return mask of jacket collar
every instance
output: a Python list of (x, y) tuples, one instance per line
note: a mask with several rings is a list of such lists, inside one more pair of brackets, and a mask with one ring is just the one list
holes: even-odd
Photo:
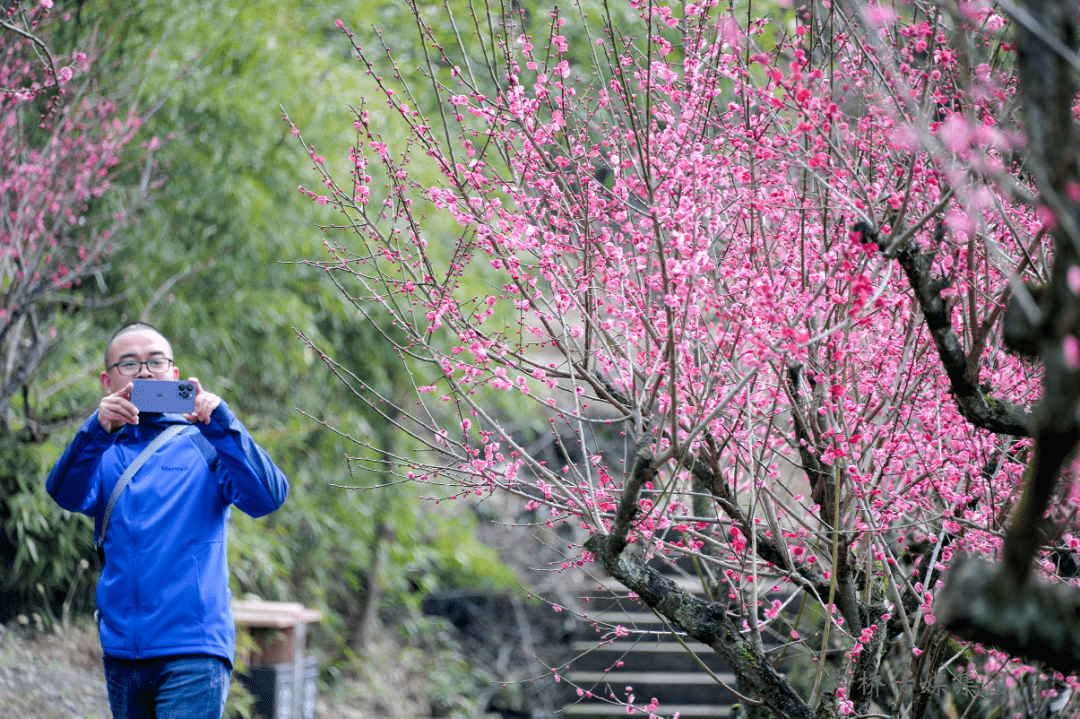
[(191, 424), (178, 413), (168, 413), (140, 412), (138, 425), (125, 425), (121, 432), (127, 442), (136, 443), (150, 442), (154, 437), (169, 426), (175, 424)]

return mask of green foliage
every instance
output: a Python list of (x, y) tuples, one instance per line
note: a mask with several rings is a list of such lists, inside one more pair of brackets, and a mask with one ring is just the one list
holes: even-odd
[(419, 667), (421, 672), (428, 678), (427, 691), (434, 716), (443, 716), (452, 719), (473, 719), (481, 715), (477, 700), (489, 692), (499, 679), (481, 667), (465, 660), (454, 648), (458, 637), (453, 627), (443, 620), (418, 617), (412, 621), (402, 622), (402, 630), (414, 640), (404, 653), (402, 660), (407, 664)]
[(254, 709), (256, 698), (236, 676), (235, 671), (232, 677), (223, 715), (226, 719), (251, 719), (255, 716)]
[(0, 495), (6, 499), (0, 505), (0, 599), (0, 622), (9, 620), (16, 613), (37, 610), (46, 617), (54, 617), (52, 606), (59, 608), (74, 587), (69, 604), (76, 613), (91, 610), (94, 579), (76, 584), (80, 563), (93, 560), (93, 522), (89, 518), (72, 514), (62, 509), (43, 491), (39, 459), (33, 448), (20, 444), (14, 436), (0, 437)]
[[(308, 422), (292, 431), (265, 435), (258, 439), (291, 479), (290, 495), (284, 507), (268, 517), (256, 520), (235, 513), (229, 551), (236, 595), (252, 592), (267, 599), (299, 601), (323, 611), (324, 619), (316, 629), (326, 649), (340, 660), (348, 657), (343, 648), (351, 646), (373, 561), (378, 561), (381, 593), (387, 596), (387, 611), (397, 611), (402, 618), (416, 618), (422, 593), (450, 587), (501, 588), (512, 587), (516, 579), (492, 551), (475, 540), (472, 516), (450, 517), (418, 508), (419, 500), (413, 487), (402, 485), (372, 489), (343, 489), (330, 486), (324, 469), (349, 449), (347, 439), (328, 437), (326, 431)], [(392, 540), (376, 540), (383, 525), (392, 527)]]

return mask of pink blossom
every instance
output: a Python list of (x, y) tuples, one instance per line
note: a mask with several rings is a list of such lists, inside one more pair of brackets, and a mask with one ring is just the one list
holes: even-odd
[(958, 113), (950, 115), (942, 124), (939, 130), (939, 135), (946, 148), (952, 152), (959, 152), (967, 147), (971, 137), (971, 132), (967, 121), (963, 115)]
[(896, 19), (896, 14), (890, 7), (880, 4), (873, 4), (868, 6), (862, 11), (867, 22), (873, 26), (882, 26), (891, 25)]
[(1071, 264), (1067, 271), (1067, 282), (1069, 287), (1073, 294), (1080, 295), (1080, 267)]
[(1069, 369), (1074, 371), (1080, 368), (1080, 342), (1075, 335), (1065, 335), (1062, 346), (1065, 364)]

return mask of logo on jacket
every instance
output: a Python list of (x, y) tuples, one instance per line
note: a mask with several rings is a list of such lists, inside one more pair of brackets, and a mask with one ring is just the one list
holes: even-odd
[(185, 471), (189, 468), (185, 467), (173, 467), (162, 465), (161, 469), (165, 471)]

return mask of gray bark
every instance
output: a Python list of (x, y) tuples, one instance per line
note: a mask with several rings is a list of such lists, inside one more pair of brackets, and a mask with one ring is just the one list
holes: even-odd
[(728, 616), (726, 604), (705, 602), (683, 590), (676, 584), (646, 565), (640, 557), (625, 551), (612, 551), (610, 537), (595, 533), (584, 546), (597, 557), (611, 576), (633, 590), (649, 606), (664, 616), (677, 628), (716, 651), (748, 687), (752, 689), (773, 712), (790, 719), (817, 719), (813, 711), (743, 634)]
[(1030, 436), (1032, 429), (1032, 419), (1027, 407), (1014, 405), (999, 398), (991, 398), (978, 387), (978, 363), (971, 362), (952, 326), (942, 293), (942, 282), (932, 275), (930, 254), (924, 253), (914, 238), (909, 238), (894, 250), (896, 258), (903, 269), (915, 294), (943, 366), (949, 379), (952, 392), (961, 414), (975, 426), (1000, 434), (1015, 436)]

